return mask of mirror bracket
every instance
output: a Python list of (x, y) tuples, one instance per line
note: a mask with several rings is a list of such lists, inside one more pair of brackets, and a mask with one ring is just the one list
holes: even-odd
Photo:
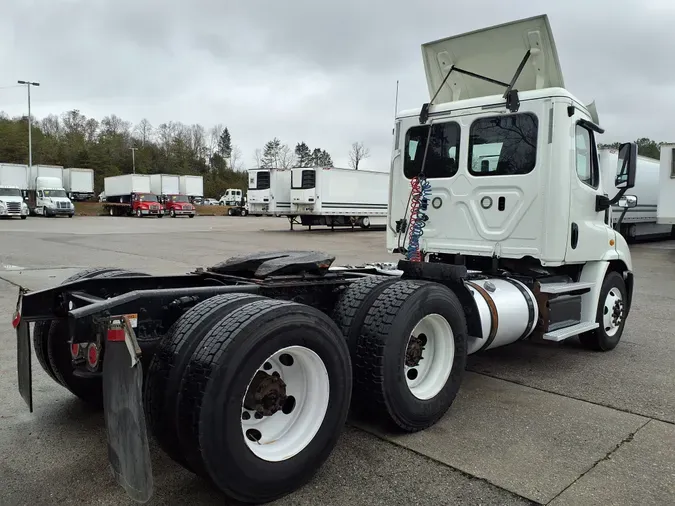
[(616, 204), (629, 188), (626, 187), (621, 189), (611, 200), (607, 196), (601, 195), (597, 195), (595, 208), (596, 212), (600, 212), (605, 210)]

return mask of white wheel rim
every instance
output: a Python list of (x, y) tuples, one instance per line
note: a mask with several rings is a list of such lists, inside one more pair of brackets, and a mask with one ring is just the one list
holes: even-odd
[[(429, 314), (420, 320), (414, 328), (409, 339), (404, 360), (404, 373), (408, 387), (413, 395), (420, 400), (428, 400), (438, 394), (445, 386), (452, 370), (455, 351), (454, 334), (450, 325), (444, 317), (438, 314)], [(420, 357), (417, 347), (420, 343), (421, 338), (423, 346)]]
[[(300, 452), (312, 441), (322, 424), (327, 411), (330, 393), (328, 372), (322, 360), (314, 351), (302, 346), (291, 346), (279, 350), (262, 363), (252, 377), (247, 390), (251, 388), (255, 376), (260, 371), (269, 375), (278, 374), (285, 384), (285, 394), (287, 399), (282, 408), (267, 417), (246, 408), (246, 395), (242, 407), (241, 423), (243, 437), (249, 449), (260, 459), (272, 462), (278, 462), (291, 458)], [(292, 364), (287, 360), (290, 355)]]
[(368, 217), (365, 217), (362, 222), (364, 226), (368, 227), (370, 223)]
[(603, 324), (605, 332), (608, 336), (614, 336), (618, 331), (621, 325), (623, 318), (623, 302), (621, 292), (617, 287), (612, 287), (607, 294), (603, 308)]

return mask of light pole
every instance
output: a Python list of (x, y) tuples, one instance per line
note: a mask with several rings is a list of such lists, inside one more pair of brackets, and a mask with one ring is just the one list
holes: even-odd
[(31, 86), (40, 86), (39, 82), (33, 82), (21, 80), (17, 80), (18, 84), (27, 85), (28, 107), (28, 131), (29, 153), (29, 174), (32, 167), (32, 126), (31, 115), (30, 94), (30, 90)]
[(135, 147), (131, 147), (133, 148), (130, 148), (132, 152), (132, 169), (134, 175), (135, 173), (135, 150), (139, 149)]

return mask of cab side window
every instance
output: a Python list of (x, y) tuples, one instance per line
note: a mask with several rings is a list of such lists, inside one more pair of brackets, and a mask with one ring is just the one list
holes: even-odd
[(575, 149), (576, 171), (579, 179), (585, 184), (595, 189), (599, 187), (599, 172), (598, 163), (593, 134), (590, 130), (580, 125), (576, 125), (575, 130)]

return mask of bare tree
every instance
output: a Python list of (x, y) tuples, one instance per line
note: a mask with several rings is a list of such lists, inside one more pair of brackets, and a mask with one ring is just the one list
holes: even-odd
[(255, 167), (258, 168), (262, 166), (263, 153), (261, 149), (259, 148), (255, 150), (254, 155)]
[(277, 161), (276, 167), (286, 169), (293, 167), (296, 158), (293, 150), (286, 144), (285, 144), (280, 147), (277, 153), (276, 159)]
[(221, 134), (224, 129), (223, 125), (220, 123), (213, 126), (209, 131), (208, 152), (208, 156), (210, 160), (218, 149), (219, 141)]
[(139, 140), (141, 141), (142, 146), (145, 146), (146, 142), (152, 140), (153, 128), (151, 124), (147, 119), (143, 118), (134, 128), (134, 132)]
[(369, 149), (361, 142), (354, 142), (352, 145), (350, 153), (349, 152), (350, 165), (353, 169), (358, 170), (360, 162), (369, 157), (370, 156)]
[(234, 145), (230, 154), (230, 168), (235, 171), (243, 170), (243, 165), (242, 152), (240, 148), (236, 145)]

